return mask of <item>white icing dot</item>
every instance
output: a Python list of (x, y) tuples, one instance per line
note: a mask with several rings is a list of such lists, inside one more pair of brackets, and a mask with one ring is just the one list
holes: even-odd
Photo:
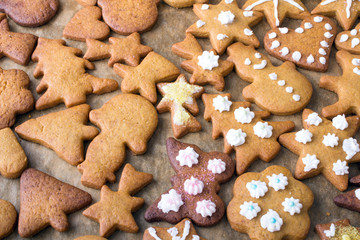
[(298, 28), (297, 29), (296, 27), (295, 32), (300, 34), (304, 32), (304, 29), (300, 27)]
[(325, 25), (325, 29), (330, 31), (331, 30), (333, 29), (331, 25), (332, 24), (326, 23)]
[(243, 11), (243, 15), (246, 17), (252, 17), (253, 15), (253, 11)]
[(319, 59), (320, 63), (324, 65), (325, 63), (326, 65), (326, 58), (324, 57), (320, 57)]
[(339, 41), (342, 43), (342, 42), (346, 42), (349, 38), (350, 37), (346, 34), (342, 34)]
[(205, 22), (201, 20), (199, 20), (196, 22), (196, 26), (199, 28), (205, 25)]
[(277, 34), (274, 32), (270, 33), (269, 33), (268, 37), (270, 38), (268, 39), (272, 39), (277, 37)]
[(320, 42), (320, 45), (323, 47), (329, 47), (329, 46), (328, 42), (323, 40), (323, 41)]
[(217, 36), (217, 40), (225, 40), (223, 39), (227, 38), (229, 37), (225, 34), (218, 34)]
[(289, 54), (289, 49), (286, 47), (285, 47), (281, 49), (280, 52), (282, 55), (283, 56), (285, 56)]
[(203, 4), (201, 8), (203, 10), (208, 10), (209, 9), (209, 5), (207, 4)]
[(358, 46), (360, 42), (359, 38), (353, 38), (351, 42), (351, 48), (353, 48), (357, 46), (357, 44)]
[(286, 87), (286, 92), (288, 93), (292, 93), (293, 92), (293, 88), (291, 87)]
[(315, 16), (314, 19), (314, 21), (318, 23), (323, 21), (323, 17), (317, 16)]
[(279, 80), (278, 83), (279, 86), (284, 86), (285, 84), (285, 80)]
[(225, 0), (225, 3), (228, 4), (232, 3), (234, 1), (232, 0)]
[(299, 100), (300, 102), (300, 95), (296, 94), (293, 95), (293, 100), (298, 102)]
[(244, 64), (248, 66), (252, 63), (250, 59), (248, 58), (246, 58)]
[(295, 51), (292, 55), (293, 60), (298, 61), (300, 60), (302, 56), (300, 52), (299, 51)]
[(360, 75), (360, 69), (357, 67), (356, 66), (353, 70), (354, 73), (358, 75)]
[(278, 78), (276, 73), (273, 73), (269, 74), (270, 79), (273, 80), (277, 80), (277, 78)]
[(327, 54), (325, 50), (323, 48), (319, 48), (319, 53), (322, 55), (326, 55)]
[(357, 30), (355, 29), (354, 29), (350, 31), (350, 34), (354, 36), (357, 34)]
[(255, 55), (255, 59), (256, 58), (260, 59), (261, 58), (261, 54), (259, 53), (255, 53), (254, 57)]
[(289, 33), (288, 32), (288, 28), (284, 27), (283, 28), (279, 28), (279, 31), (283, 34)]
[(360, 66), (360, 59), (356, 58), (355, 57), (352, 61), (352, 64), (355, 66)]
[(244, 29), (244, 34), (248, 36), (249, 36), (253, 35), (253, 31), (247, 28)]
[(332, 36), (334, 35), (329, 32), (325, 32), (324, 35), (326, 38), (329, 38), (334, 37)]
[(307, 59), (307, 63), (310, 64), (314, 63), (315, 60), (312, 54), (310, 54)]
[(304, 28), (307, 29), (311, 29), (313, 26), (310, 22), (306, 22), (304, 25)]
[(232, 23), (233, 23), (234, 19), (235, 19), (235, 15), (230, 11), (221, 11), (221, 12), (218, 16), (218, 20), (222, 23), (220, 24), (226, 25)]
[(271, 45), (270, 49), (274, 49), (279, 47), (280, 46), (280, 42), (277, 40), (276, 40), (272, 42), (272, 47)]

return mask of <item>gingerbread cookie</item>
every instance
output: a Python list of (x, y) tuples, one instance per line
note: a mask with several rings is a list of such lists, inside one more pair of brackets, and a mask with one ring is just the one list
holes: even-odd
[(122, 173), (117, 192), (113, 192), (110, 188), (105, 185), (101, 189), (101, 200), (88, 208), (83, 213), (83, 215), (95, 221), (99, 222), (100, 226), (100, 235), (107, 237), (111, 235), (116, 229), (123, 231), (133, 233), (137, 232), (139, 229), (131, 213), (134, 212), (141, 208), (144, 203), (144, 199), (136, 197), (131, 197), (151, 182), (154, 177), (150, 174), (136, 171), (130, 164), (126, 164)]
[(15, 207), (9, 202), (5, 200), (0, 199), (0, 239), (2, 239), (6, 237), (11, 234), (14, 230), (15, 225), (17, 218), (17, 213)]
[(283, 239), (300, 240), (305, 239), (309, 231), (310, 225), (310, 219), (308, 212), (314, 201), (314, 197), (312, 192), (309, 187), (294, 178), (289, 170), (281, 166), (272, 166), (259, 173), (250, 172), (244, 174), (237, 178), (233, 188), (233, 198), (230, 202), (227, 209), (227, 217), (232, 228), (239, 232), (248, 234), (251, 239), (281, 240)]
[(185, 31), (192, 34), (196, 37), (209, 38), (213, 47), (219, 54), (223, 54), (228, 46), (235, 41), (239, 41), (249, 45), (254, 45), (255, 47), (259, 47), (260, 43), (250, 27), (255, 25), (261, 21), (263, 14), (256, 11), (244, 11), (238, 7), (237, 2), (233, 0), (222, 0), (219, 4), (215, 5), (207, 4), (195, 4), (193, 10), (200, 19)]
[(168, 138), (166, 146), (169, 159), (172, 167), (176, 173), (171, 179), (172, 188), (162, 195), (149, 207), (145, 213), (145, 220), (150, 222), (157, 221), (166, 221), (172, 224), (176, 224), (184, 218), (190, 218), (197, 226), (212, 226), (219, 222), (222, 218), (225, 212), (225, 207), (223, 202), (218, 193), (220, 189), (220, 184), (224, 183), (230, 180), (234, 172), (235, 165), (232, 159), (225, 154), (218, 152), (203, 152), (197, 145), (182, 143), (172, 138)]
[(331, 17), (335, 17), (337, 20), (340, 26), (346, 30), (349, 30), (353, 25), (356, 21), (359, 15), (360, 9), (360, 3), (359, 1), (349, 0), (343, 1), (345, 0), (322, 0), (316, 8), (312, 10), (311, 14), (319, 14)]
[(221, 60), (214, 50), (208, 51), (203, 51), (202, 47), (192, 35), (188, 33), (184, 41), (177, 43), (172, 46), (172, 52), (181, 57), (187, 59), (181, 63), (181, 67), (187, 71), (193, 74), (190, 79), (190, 83), (195, 84), (204, 85), (209, 84), (213, 85), (216, 90), (220, 91), (224, 91), (225, 84), (224, 77), (231, 73), (233, 67), (233, 63), (225, 60)]
[(345, 115), (339, 115), (331, 121), (321, 116), (309, 109), (305, 109), (302, 114), (303, 126), (305, 128), (297, 132), (287, 133), (280, 136), (279, 142), (291, 151), (299, 156), (295, 171), (295, 178), (302, 179), (313, 177), (322, 173), (328, 181), (330, 181), (335, 187), (341, 191), (346, 190), (348, 185), (348, 164), (354, 162), (360, 162), (360, 149), (356, 139), (352, 138), (357, 131), (360, 125), (360, 121), (359, 117), (355, 116), (345, 118)]
[(102, 15), (104, 20), (111, 29), (117, 33), (124, 35), (128, 35), (134, 32), (145, 32), (151, 29), (156, 22), (157, 21), (158, 13), (157, 5), (159, 4), (160, 0), (128, 0), (124, 1), (112, 0), (98, 0), (97, 3), (102, 9)]
[(30, 90), (29, 91), (30, 80), (28, 76), (24, 71), (15, 69), (7, 70), (0, 68), (0, 103), (2, 107), (0, 109), (0, 129), (12, 126), (15, 122), (17, 114), (23, 114), (32, 110), (34, 105), (34, 98)]
[(245, 87), (242, 92), (245, 100), (254, 102), (261, 108), (269, 111), (274, 114), (281, 115), (289, 115), (297, 112), (303, 109), (310, 101), (312, 94), (312, 86), (306, 77), (297, 71), (295, 65), (289, 62), (285, 62), (280, 66), (273, 66), (269, 58), (266, 56), (256, 51), (253, 46), (246, 46), (241, 43), (235, 43), (229, 47), (227, 52), (229, 56), (227, 60), (234, 62), (236, 71), (240, 78), (252, 84)]
[(15, 22), (20, 25), (27, 27), (37, 27), (42, 25), (50, 21), (55, 15), (59, 7), (59, 0), (2, 0), (0, 3), (0, 11), (4, 12)]
[(354, 211), (360, 212), (360, 188), (358, 188), (336, 196), (334, 199), (334, 203), (338, 206), (344, 208)]
[(144, 233), (143, 240), (160, 240), (158, 239), (165, 240), (181, 239), (184, 240), (207, 240), (197, 235), (197, 234), (195, 229), (193, 225), (190, 220), (185, 218), (184, 220), (183, 220), (173, 227), (169, 228), (154, 227), (150, 227), (146, 229)]
[(158, 54), (154, 52), (150, 52), (138, 66), (134, 67), (129, 66), (121, 64), (114, 64), (114, 70), (119, 76), (123, 78), (121, 85), (121, 91), (125, 93), (138, 93), (147, 99), (154, 104), (156, 103), (157, 97), (155, 84), (161, 82), (169, 82), (174, 80), (180, 73), (179, 69), (175, 65), (165, 58)]
[(74, 16), (65, 27), (63, 31), (63, 36), (69, 39), (81, 41), (86, 41), (86, 39), (94, 39), (103, 40), (107, 38), (110, 34), (110, 30), (108, 26), (104, 22), (100, 21), (101, 17), (101, 8), (94, 6), (87, 6), (76, 13)]
[(304, 4), (299, 0), (247, 0), (242, 8), (246, 11), (258, 11), (262, 12), (265, 16), (271, 28), (275, 28), (280, 26), (285, 18), (289, 17), (297, 19), (303, 19), (310, 15)]
[(21, 33), (11, 32), (9, 28), (7, 19), (6, 14), (0, 13), (0, 36), (1, 34), (0, 43), (0, 57), (5, 56), (9, 58), (15, 62), (22, 65), (27, 65), (29, 61), (37, 40), (37, 37), (34, 35), (26, 33)]
[(336, 48), (340, 50), (345, 50), (351, 53), (356, 54), (360, 54), (360, 31), (360, 24), (358, 24), (354, 29), (347, 31), (340, 32), (336, 37), (335, 42)]
[(86, 235), (86, 236), (79, 237), (73, 240), (105, 240), (107, 239), (99, 236), (90, 235)]
[(159, 91), (163, 97), (157, 107), (158, 112), (161, 113), (170, 111), (171, 115), (172, 129), (175, 137), (180, 138), (190, 132), (197, 132), (201, 130), (201, 125), (192, 114), (197, 115), (199, 111), (198, 106), (196, 102), (196, 98), (199, 98), (204, 91), (204, 88), (196, 85), (192, 85), (187, 82), (184, 75), (181, 74), (175, 82), (169, 83), (161, 83), (157, 85)]
[[(290, 61), (303, 68), (315, 71), (325, 72), (328, 68), (331, 48), (337, 32), (335, 23), (329, 18), (321, 16), (311, 16), (306, 18), (302, 21), (301, 26), (293, 30), (285, 27), (272, 29), (265, 34), (264, 42), (264, 46), (267, 52), (280, 59), (286, 61)], [(306, 43), (306, 46), (302, 45), (302, 42)]]
[(16, 133), (22, 138), (45, 146), (55, 151), (58, 156), (70, 164), (75, 166), (84, 161), (84, 150), (83, 141), (90, 141), (98, 134), (98, 130), (95, 127), (86, 125), (87, 124), (90, 107), (89, 105), (84, 104), (77, 106), (62, 111), (50, 113), (35, 119), (28, 120), (15, 128)]
[(341, 50), (336, 53), (336, 59), (343, 71), (342, 76), (322, 76), (320, 79), (319, 86), (335, 93), (338, 94), (338, 102), (332, 105), (322, 108), (322, 115), (325, 117), (333, 117), (337, 115), (345, 113), (348, 114), (352, 113), (360, 115), (360, 84), (359, 80), (360, 74), (360, 55), (353, 55), (345, 51)]
[(349, 219), (344, 219), (336, 222), (325, 224), (318, 224), (314, 227), (321, 240), (351, 240), (360, 239), (360, 228), (354, 227), (351, 225)]
[(90, 61), (101, 60), (106, 58), (110, 58), (107, 64), (111, 67), (116, 63), (122, 63), (124, 62), (129, 65), (134, 67), (138, 65), (140, 61), (140, 58), (145, 57), (148, 53), (152, 51), (152, 48), (141, 44), (140, 39), (140, 34), (136, 32), (125, 38), (120, 38), (110, 37), (109, 40), (110, 45), (93, 39), (87, 39), (86, 42), (88, 48), (84, 56), (84, 58)]
[(97, 0), (76, 0), (79, 4), (85, 7), (88, 6), (92, 6), (96, 4)]
[(350, 178), (349, 182), (352, 184), (359, 186), (360, 186), (360, 175)]
[[(10, 178), (15, 178), (19, 177), (22, 172), (23, 172), (27, 165), (27, 157), (24, 151), (18, 141), (15, 135), (10, 128), (5, 128), (0, 131), (0, 172), (3, 177)], [(0, 238), (1, 240), (1, 233)]]
[(82, 185), (98, 189), (108, 181), (113, 182), (116, 180), (114, 173), (120, 168), (125, 159), (126, 153), (125, 146), (129, 148), (134, 154), (143, 154), (146, 150), (146, 144), (154, 132), (157, 126), (158, 118), (156, 110), (151, 103), (141, 96), (130, 94), (120, 94), (104, 104), (102, 108), (94, 110), (90, 112), (90, 121), (101, 129), (100, 133), (90, 144), (87, 150), (86, 158), (84, 162), (78, 166), (79, 171), (83, 174), (81, 178)]
[(38, 170), (30, 168), (24, 171), (20, 179), (20, 208), (18, 228), (19, 235), (24, 238), (30, 237), (42, 230), (50, 225), (56, 230), (62, 232), (67, 230), (69, 226), (66, 215), (79, 210), (89, 205), (92, 200), (91, 195), (86, 192), (66, 183), (60, 181)]
[(36, 109), (41, 110), (55, 106), (64, 101), (66, 107), (71, 107), (86, 102), (86, 95), (93, 93), (96, 94), (101, 94), (113, 91), (118, 88), (118, 84), (115, 80), (109, 79), (98, 78), (86, 73), (86, 69), (94, 69), (94, 65), (89, 61), (79, 57), (83, 52), (79, 49), (65, 46), (65, 41), (58, 39), (51, 39), (39, 38), (37, 46), (32, 56), (32, 60), (38, 62), (38, 64), (34, 71), (34, 77), (39, 77), (43, 75), (43, 77), (36, 89), (37, 93), (46, 92), (36, 101)]
[(207, 0), (164, 0), (164, 2), (173, 7), (178, 8), (190, 7), (191, 6), (194, 4), (201, 3), (206, 3), (209, 1)]
[(206, 121), (211, 121), (213, 125), (212, 138), (217, 139), (221, 134), (224, 138), (224, 152), (229, 154), (235, 149), (236, 155), (236, 171), (238, 175), (244, 173), (249, 166), (258, 158), (266, 162), (270, 162), (279, 152), (281, 147), (277, 140), (280, 135), (293, 129), (295, 124), (291, 121), (273, 122), (262, 121), (262, 119), (270, 116), (270, 113), (266, 111), (250, 111), (251, 104), (248, 102), (231, 102), (231, 94), (203, 94), (202, 97), (205, 107), (204, 117)]

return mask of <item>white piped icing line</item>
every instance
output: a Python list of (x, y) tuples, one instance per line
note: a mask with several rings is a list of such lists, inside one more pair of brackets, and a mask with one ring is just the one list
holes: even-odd
[(198, 20), (196, 23), (197, 28), (199, 28), (205, 25), (205, 22), (201, 20)]
[(312, 155), (308, 154), (303, 158), (302, 157), (302, 161), (305, 166), (304, 169), (305, 172), (308, 172), (312, 170), (313, 169), (317, 169), (318, 165), (320, 162), (316, 157), (316, 155)]
[(253, 127), (254, 133), (254, 134), (260, 138), (269, 138), (273, 135), (272, 134), (273, 127), (266, 122), (260, 122), (260, 121), (256, 123), (257, 124)]
[(202, 10), (208, 10), (209, 9), (209, 5), (207, 4), (203, 4), (201, 7)]
[(337, 160), (337, 162), (335, 163), (333, 163), (333, 168), (332, 170), (334, 171), (336, 175), (342, 175), (349, 174), (348, 170), (349, 168), (346, 161)]
[(334, 237), (335, 235), (335, 231), (336, 229), (334, 224), (332, 223), (329, 230), (324, 230), (324, 233), (326, 237), (331, 238), (329, 237)]
[(275, 191), (284, 190), (285, 190), (285, 188), (288, 184), (288, 178), (281, 173), (279, 174), (274, 174), (270, 176), (267, 176), (267, 177), (269, 181), (268, 185), (274, 189)]
[(247, 36), (252, 36), (253, 35), (253, 31), (247, 28), (244, 29), (244, 34)]
[(253, 69), (257, 70), (261, 70), (265, 68), (267, 66), (267, 62), (264, 58), (264, 60), (262, 60), (260, 64), (255, 64), (253, 65)]
[(356, 189), (358, 190), (355, 190), (355, 195), (358, 200), (360, 200), (360, 189)]
[(218, 67), (219, 65), (219, 61), (218, 63), (219, 57), (219, 56), (214, 54), (214, 52), (210, 51), (203, 51), (202, 55), (198, 56), (198, 65), (204, 70), (210, 70), (210, 71), (214, 68)]
[(214, 174), (220, 174), (226, 170), (226, 163), (220, 159), (211, 159), (213, 160), (209, 160), (207, 168), (210, 171)]
[(241, 215), (245, 217), (249, 220), (251, 220), (256, 217), (261, 210), (261, 209), (258, 204), (259, 203), (254, 203), (251, 201), (249, 202), (245, 201), (240, 207), (240, 215)]
[(290, 51), (289, 50), (287, 47), (285, 47), (281, 49), (280, 52), (282, 55), (283, 56), (284, 56), (288, 55)]
[(247, 183), (246, 186), (249, 192), (251, 197), (259, 199), (258, 198), (265, 196), (265, 195), (268, 190), (268, 189), (265, 182), (252, 180), (252, 181)]
[(311, 132), (310, 131), (306, 129), (303, 129), (299, 131), (295, 134), (295, 140), (301, 143), (305, 144), (312, 141), (312, 136), (313, 136)]
[(322, 120), (321, 117), (319, 117), (318, 113), (314, 112), (310, 114), (309, 114), (307, 118), (306, 120), (305, 118), (305, 122), (310, 125), (318, 126), (321, 122), (322, 124)]
[(198, 201), (196, 204), (196, 213), (200, 214), (203, 218), (212, 216), (212, 214), (216, 212), (216, 207), (215, 203), (210, 200), (201, 200), (203, 201)]
[(218, 15), (218, 19), (221, 23), (221, 24), (225, 25), (233, 23), (234, 19), (235, 19), (235, 15), (230, 11), (220, 11), (222, 12)]
[(252, 17), (253, 15), (253, 11), (243, 11), (243, 15), (246, 17)]
[(236, 129), (230, 129), (227, 133), (226, 135), (226, 139), (229, 144), (234, 147), (240, 146), (241, 145), (245, 143), (245, 139), (247, 135), (247, 134), (240, 129), (234, 130)]
[(229, 111), (232, 104), (232, 103), (228, 98), (228, 96), (224, 96), (218, 95), (217, 97), (213, 98), (213, 105), (214, 109), (220, 112), (221, 114), (224, 111)]
[(332, 147), (338, 146), (338, 144), (339, 138), (334, 134), (332, 134), (328, 133), (328, 134), (323, 136), (323, 140), (322, 142), (325, 146), (330, 147), (334, 148)]
[(185, 192), (191, 195), (196, 195), (202, 193), (202, 192), (204, 188), (204, 183), (200, 180), (191, 176), (191, 178), (186, 180), (184, 183), (184, 188)]
[(290, 198), (285, 198), (284, 202), (282, 202), (282, 206), (284, 207), (284, 211), (289, 213), (292, 217), (296, 212), (296, 214), (300, 214), (301, 210), (303, 206), (300, 202), (300, 200), (292, 197)]
[(198, 164), (198, 160), (199, 154), (196, 152), (195, 152), (193, 148), (189, 147), (188, 147), (185, 149), (180, 150), (176, 159), (178, 162), (179, 160), (180, 166), (185, 166), (192, 167), (192, 165), (194, 165)]
[(177, 193), (174, 189), (171, 189), (168, 194), (163, 194), (161, 195), (161, 199), (158, 204), (157, 207), (165, 213), (169, 213), (171, 211), (178, 212), (180, 207), (185, 203), (182, 200), (181, 195)]
[(225, 34), (218, 34), (217, 36), (217, 40), (225, 40), (223, 39), (227, 38), (229, 37)]
[(346, 159), (347, 160), (349, 160), (356, 154), (360, 151), (360, 148), (358, 143), (356, 139), (352, 138), (348, 138), (343, 141), (343, 143), (342, 147), (345, 153), (347, 154)]
[[(172, 240), (184, 240), (186, 239), (190, 232), (190, 221), (185, 221), (184, 230), (183, 228), (183, 233), (182, 237), (178, 236), (179, 233), (177, 228), (175, 227), (170, 228), (166, 231), (169, 233), (172, 238)], [(197, 235), (193, 235), (193, 240), (194, 238), (194, 236), (198, 236)]]
[(157, 234), (155, 229), (152, 227), (150, 227), (147, 229), (150, 235), (151, 236), (156, 240), (161, 240), (163, 239), (159, 238)]
[(270, 232), (273, 232), (280, 231), (281, 228), (283, 224), (283, 220), (282, 219), (277, 212), (271, 209), (269, 209), (267, 213), (262, 216), (260, 220), (261, 227), (264, 229), (266, 229)]
[(234, 111), (234, 115), (236, 120), (241, 123), (244, 124), (252, 123), (251, 122), (254, 117), (255, 117), (255, 113), (253, 112), (248, 108), (239, 107), (239, 108)]

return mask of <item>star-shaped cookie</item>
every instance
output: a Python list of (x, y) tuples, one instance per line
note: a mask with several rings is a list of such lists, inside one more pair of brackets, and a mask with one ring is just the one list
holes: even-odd
[(124, 62), (129, 65), (134, 67), (138, 65), (140, 61), (140, 58), (145, 57), (148, 53), (152, 51), (152, 48), (141, 44), (140, 39), (140, 34), (136, 32), (131, 34), (125, 38), (110, 37), (109, 40), (110, 45), (93, 39), (86, 39), (86, 43), (88, 48), (84, 56), (84, 58), (90, 61), (99, 60), (109, 58), (108, 64), (111, 68), (115, 63), (120, 63)]
[(109, 237), (116, 229), (123, 231), (134, 233), (138, 231), (138, 227), (131, 213), (138, 210), (144, 203), (144, 199), (136, 197), (131, 197), (151, 182), (153, 177), (151, 174), (136, 171), (130, 164), (126, 164), (123, 171), (119, 184), (118, 191), (115, 192), (105, 185), (101, 190), (101, 200), (88, 208), (83, 213), (83, 215), (100, 223), (100, 235), (104, 237)]
[(220, 135), (224, 136), (224, 152), (229, 154), (235, 149), (236, 155), (236, 168), (237, 174), (241, 175), (258, 157), (267, 162), (271, 161), (279, 152), (281, 148), (280, 144), (277, 142), (277, 138), (282, 134), (293, 129), (295, 124), (291, 121), (275, 122), (266, 122), (261, 119), (271, 116), (268, 111), (250, 111), (250, 102), (230, 102), (231, 94), (203, 94), (202, 98), (205, 105), (205, 111), (204, 116), (205, 120), (212, 122), (213, 126), (212, 135), (213, 139), (217, 139)]
[(232, 71), (233, 67), (233, 63), (229, 61), (219, 59), (219, 57), (214, 50), (208, 51), (204, 51), (200, 45), (192, 34), (188, 33), (184, 41), (177, 43), (172, 46), (172, 52), (181, 57), (187, 59), (181, 63), (181, 67), (187, 71), (193, 74), (188, 82), (195, 84), (204, 85), (209, 84), (213, 85), (216, 90), (220, 91), (224, 91), (225, 84), (224, 77), (228, 75)]
[(207, 4), (194, 4), (193, 10), (200, 19), (186, 30), (186, 32), (191, 33), (196, 37), (209, 38), (214, 49), (220, 54), (224, 53), (227, 47), (234, 41), (239, 41), (249, 45), (254, 45), (255, 47), (259, 47), (260, 43), (250, 27), (255, 25), (261, 21), (263, 14), (256, 11), (244, 11), (238, 7), (237, 2), (232, 0), (222, 0), (219, 4), (215, 5)]
[(338, 102), (332, 105), (322, 108), (322, 115), (325, 117), (333, 117), (339, 114), (343, 114), (344, 113), (348, 114), (352, 113), (360, 115), (360, 55), (352, 55), (346, 51), (342, 50), (336, 53), (336, 59), (343, 71), (342, 76), (333, 76), (327, 75), (320, 78), (319, 86), (326, 89), (336, 93), (338, 96)]
[(199, 98), (204, 91), (204, 88), (196, 85), (192, 85), (187, 82), (184, 75), (181, 74), (175, 82), (169, 83), (159, 83), (157, 86), (159, 91), (163, 97), (157, 107), (158, 112), (161, 113), (170, 111), (171, 115), (172, 129), (175, 137), (180, 138), (190, 132), (196, 132), (201, 130), (201, 125), (192, 114), (194, 115), (198, 114), (199, 110), (198, 106), (196, 102), (196, 98)]
[(336, 240), (340, 239), (343, 240), (347, 240), (360, 239), (360, 227), (355, 227), (351, 225), (349, 219), (343, 219), (338, 221), (326, 224), (318, 224), (315, 226), (315, 230), (319, 236), (321, 240)]
[(281, 25), (284, 19), (287, 17), (298, 19), (303, 19), (310, 15), (304, 4), (299, 0), (248, 0), (241, 9), (248, 11), (258, 11), (263, 12), (271, 28), (275, 28)]
[(359, 117), (355, 116), (345, 118), (344, 114), (336, 117), (331, 121), (321, 116), (311, 110), (305, 109), (302, 114), (303, 126), (305, 128), (297, 132), (287, 133), (280, 136), (279, 142), (291, 151), (299, 156), (294, 176), (298, 179), (303, 179), (313, 177), (322, 173), (328, 181), (330, 181), (335, 187), (341, 191), (346, 190), (348, 185), (348, 163), (360, 162), (359, 146), (356, 140), (351, 136), (354, 136), (360, 125), (360, 121)]
[(356, 0), (322, 0), (316, 8), (312, 10), (311, 14), (319, 14), (331, 17), (335, 17), (340, 25), (340, 26), (346, 30), (349, 30), (353, 25), (357, 19), (359, 15), (360, 11), (360, 2)]

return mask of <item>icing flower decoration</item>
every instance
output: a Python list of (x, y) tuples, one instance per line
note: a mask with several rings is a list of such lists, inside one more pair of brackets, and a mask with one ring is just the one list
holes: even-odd
[(192, 165), (198, 164), (198, 159), (199, 155), (195, 152), (193, 148), (189, 147), (185, 148), (187, 149), (181, 150), (180, 150), (178, 155), (176, 158), (176, 160), (180, 162), (180, 166), (185, 166), (192, 167)]
[(180, 207), (185, 203), (182, 200), (181, 195), (177, 193), (174, 189), (171, 189), (168, 194), (163, 194), (161, 197), (161, 199), (158, 204), (158, 208), (162, 210), (164, 213), (168, 213), (171, 211), (178, 212)]
[(303, 158), (302, 159), (303, 164), (304, 162), (305, 168), (304, 166), (304, 171), (307, 172), (311, 171), (313, 169), (317, 169), (317, 167), (320, 162), (316, 157), (316, 155), (312, 155), (308, 154)]
[(199, 215), (200, 213), (202, 217), (205, 217), (212, 216), (212, 214), (216, 212), (216, 204), (209, 200), (201, 200), (203, 201), (198, 201), (196, 204), (196, 211)]
[(306, 144), (307, 142), (311, 142), (312, 140), (312, 135), (313, 137), (312, 133), (308, 130), (303, 129), (301, 130), (296, 133), (295, 140), (301, 143)]
[(291, 214), (289, 215), (294, 215), (295, 213), (299, 214), (300, 213), (302, 208), (302, 204), (301, 204), (299, 199), (296, 199), (292, 197), (290, 198), (285, 198), (284, 202), (282, 203), (285, 212), (289, 212)]
[(249, 220), (251, 220), (257, 216), (257, 215), (261, 210), (261, 209), (257, 203), (253, 203), (252, 201), (248, 202), (245, 201), (240, 207), (240, 214), (245, 217)]
[(284, 190), (287, 185), (288, 185), (288, 178), (281, 173), (277, 175), (276, 174), (270, 175), (272, 176), (267, 176), (268, 180), (269, 180), (269, 184), (267, 184), (275, 190), (275, 191)]
[(213, 173), (215, 174), (219, 174), (225, 171), (226, 170), (226, 166), (225, 162), (221, 161), (223, 160), (218, 159), (214, 158), (216, 159), (209, 160), (207, 168), (209, 170)]
[(350, 168), (347, 165), (347, 163), (348, 162), (339, 160), (335, 163), (333, 163), (333, 171), (334, 171), (336, 175), (342, 175), (349, 174), (348, 169)]
[(245, 143), (245, 139), (247, 135), (247, 134), (240, 129), (234, 130), (236, 129), (230, 129), (226, 135), (226, 139), (229, 144), (236, 147), (241, 145)]
[(195, 195), (199, 194), (203, 191), (204, 185), (204, 183), (198, 179), (192, 176), (191, 178), (186, 180), (184, 183), (184, 189), (188, 194)]
[(219, 66), (218, 59), (219, 61), (219, 56), (214, 54), (214, 52), (210, 51), (203, 51), (203, 54), (199, 56), (198, 57), (198, 65), (201, 67), (205, 70), (211, 70), (214, 68)]
[(264, 196), (268, 190), (268, 189), (265, 182), (252, 180), (252, 181), (246, 184), (246, 188), (247, 188), (252, 198), (257, 198), (257, 199)]
[(235, 110), (234, 115), (235, 115), (235, 119), (239, 122), (243, 124), (250, 123), (255, 116), (254, 112), (250, 111), (250, 109), (249, 108), (239, 107), (239, 108)]
[(356, 139), (352, 138), (348, 138), (343, 141), (343, 143), (342, 147), (346, 154), (347, 154), (346, 159), (347, 160), (349, 160), (359, 152), (360, 150), (359, 144), (358, 144)]
[(348, 127), (348, 123), (344, 114), (343, 115), (339, 115), (333, 118), (332, 120), (332, 124), (335, 128), (340, 130), (344, 130)]
[(304, 121), (306, 122), (310, 125), (318, 126), (321, 122), (322, 124), (322, 120), (319, 116), (318, 113), (314, 112), (310, 114), (309, 114), (308, 118)]
[(253, 129), (255, 134), (256, 135), (261, 138), (269, 138), (273, 135), (272, 134), (273, 127), (266, 122), (257, 122)]
[(213, 99), (213, 103), (214, 109), (219, 111), (221, 114), (224, 111), (229, 111), (232, 104), (232, 103), (233, 102), (229, 101), (228, 96), (222, 97), (224, 96), (218, 95), (217, 97)]
[(338, 145), (339, 138), (334, 134), (332, 134), (328, 133), (328, 134), (323, 136), (323, 140), (322, 142), (325, 146), (330, 147), (334, 147)]
[(269, 232), (273, 232), (280, 231), (281, 228), (283, 224), (283, 220), (275, 210), (269, 209), (269, 211), (264, 215), (260, 218), (261, 227), (268, 230)]

